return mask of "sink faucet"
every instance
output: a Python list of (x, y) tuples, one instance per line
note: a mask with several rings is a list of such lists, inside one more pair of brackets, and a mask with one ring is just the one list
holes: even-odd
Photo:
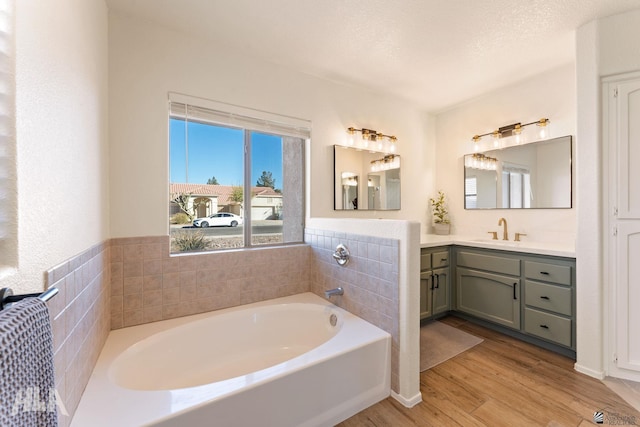
[(510, 240), (508, 239), (507, 220), (504, 218), (500, 218), (498, 223), (499, 227), (501, 225), (503, 225), (503, 240)]
[(329, 298), (334, 295), (343, 295), (344, 293), (344, 291), (342, 287), (338, 287), (338, 288), (327, 290), (325, 292), (325, 298)]

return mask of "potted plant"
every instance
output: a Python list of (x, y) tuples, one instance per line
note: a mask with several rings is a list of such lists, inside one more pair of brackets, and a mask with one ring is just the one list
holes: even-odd
[(442, 191), (438, 191), (438, 194), (436, 198), (430, 198), (430, 203), (431, 203), (433, 219), (435, 234), (442, 235), (448, 235), (450, 231), (450, 221), (448, 217), (448, 213), (447, 209), (445, 205), (445, 196)]

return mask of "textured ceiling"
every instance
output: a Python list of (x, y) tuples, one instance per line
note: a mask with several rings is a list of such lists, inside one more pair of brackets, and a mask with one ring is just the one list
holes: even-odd
[(405, 98), (434, 113), (492, 90), (573, 61), (575, 56), (574, 41), (575, 29), (594, 19), (640, 8), (640, 0), (107, 0), (110, 9), (221, 43), (246, 53), (308, 74)]

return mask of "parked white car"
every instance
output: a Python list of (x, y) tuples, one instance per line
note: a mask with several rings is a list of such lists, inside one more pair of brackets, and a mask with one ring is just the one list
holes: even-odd
[(207, 217), (194, 219), (193, 224), (194, 227), (202, 227), (204, 228), (212, 226), (222, 226), (235, 227), (243, 223), (243, 218), (239, 216), (232, 213), (217, 213)]

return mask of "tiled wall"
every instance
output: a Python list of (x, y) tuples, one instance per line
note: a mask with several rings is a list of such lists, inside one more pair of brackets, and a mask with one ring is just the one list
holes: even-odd
[[(394, 392), (399, 392), (398, 362), (399, 358), (399, 280), (398, 268), (399, 258), (399, 240), (351, 234), (325, 230), (305, 229), (305, 242), (311, 245), (314, 254), (311, 287), (311, 291), (323, 297), (325, 290), (341, 286), (344, 290), (344, 295), (331, 297), (332, 302), (388, 332), (392, 335), (392, 372), (391, 385)], [(339, 266), (331, 256), (340, 242), (349, 249), (351, 256), (350, 262), (345, 266)]]
[(301, 245), (173, 256), (169, 257), (169, 236), (125, 238), (112, 239), (110, 264), (111, 284), (111, 328), (115, 329), (240, 305), (310, 291), (309, 274), (311, 262), (311, 249), (306, 245)]
[(68, 426), (74, 413), (110, 330), (109, 315), (109, 248), (107, 243), (97, 245), (70, 259), (46, 272), (45, 283), (47, 287), (56, 286), (60, 292), (48, 302), (48, 307), (52, 321), (56, 388), (69, 416), (65, 416), (59, 411), (59, 426)]
[[(305, 229), (305, 241), (309, 244), (248, 250), (169, 256), (169, 236), (112, 239), (109, 243), (97, 245), (48, 271), (45, 278), (46, 286), (56, 286), (61, 292), (49, 302), (54, 338), (56, 387), (70, 416), (59, 416), (61, 427), (69, 424), (110, 330), (311, 291), (324, 297), (324, 290), (341, 286), (346, 290), (344, 296), (331, 298), (333, 302), (392, 334), (392, 390), (398, 391), (398, 348), (399, 338), (398, 315), (398, 241), (329, 231)], [(331, 255), (339, 243), (346, 244), (353, 257), (346, 267), (337, 266)]]

